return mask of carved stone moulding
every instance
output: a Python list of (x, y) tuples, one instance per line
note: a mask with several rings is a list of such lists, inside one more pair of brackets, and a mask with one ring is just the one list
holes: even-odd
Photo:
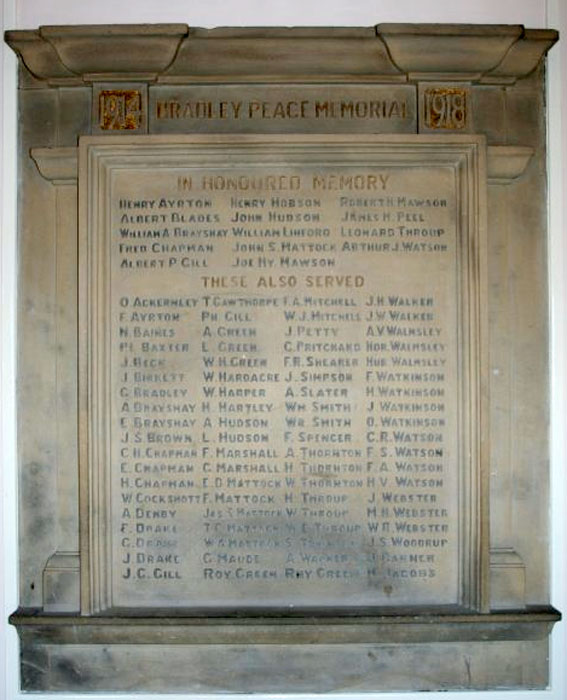
[(141, 79), (166, 83), (201, 82), (251, 82), (272, 81), (287, 82), (358, 81), (405, 82), (418, 79), (470, 81), (491, 84), (511, 84), (533, 71), (545, 53), (558, 38), (553, 30), (531, 30), (519, 25), (429, 25), (382, 24), (367, 28), (191, 28), (183, 23), (157, 25), (102, 25), (67, 27), (45, 26), (33, 31), (8, 31), (5, 38), (33, 76), (52, 85), (75, 85), (103, 80), (131, 81)]

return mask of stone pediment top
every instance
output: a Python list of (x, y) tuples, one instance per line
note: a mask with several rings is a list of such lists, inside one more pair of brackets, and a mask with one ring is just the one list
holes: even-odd
[(462, 81), (492, 84), (511, 84), (532, 72), (559, 36), (555, 30), (527, 29), (520, 25), (398, 24), (380, 24), (374, 27), (358, 28), (284, 27), (201, 29), (182, 24), (135, 25), (44, 26), (36, 30), (7, 31), (5, 38), (31, 75), (46, 84), (71, 86), (100, 81), (143, 81), (169, 84), (257, 82), (390, 82), (401, 83), (434, 80)]

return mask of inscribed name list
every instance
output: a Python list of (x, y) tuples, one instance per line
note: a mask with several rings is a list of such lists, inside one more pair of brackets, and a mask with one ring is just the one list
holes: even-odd
[(208, 168), (206, 163), (156, 167), (156, 163), (119, 168), (113, 172), (107, 242), (110, 270), (108, 300), (110, 492), (109, 524), (110, 598), (114, 607), (279, 607), (367, 605), (456, 604), (460, 597), (459, 490), (459, 238), (454, 167), (375, 159), (299, 157), (291, 153), (273, 165), (250, 158)]

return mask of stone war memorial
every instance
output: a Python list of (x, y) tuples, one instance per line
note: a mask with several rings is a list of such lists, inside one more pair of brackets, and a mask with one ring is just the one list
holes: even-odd
[(19, 376), (20, 607), (11, 617), (21, 640), (21, 688), (28, 691), (208, 693), (314, 693), (547, 687), (549, 631), (561, 615), (549, 605), (548, 348), (545, 56), (557, 39), (556, 31), (512, 25), (381, 24), (364, 28), (196, 28), (183, 24), (44, 27), (7, 33), (6, 40), (19, 57)]

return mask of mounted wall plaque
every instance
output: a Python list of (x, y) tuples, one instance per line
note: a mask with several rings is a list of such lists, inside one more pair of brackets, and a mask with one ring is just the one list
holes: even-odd
[(484, 138), (455, 136), (373, 137), (178, 137), (83, 139), (80, 184), (84, 184), (82, 283), (86, 406), (84, 521), (90, 529), (83, 545), (88, 612), (120, 608), (276, 608), (441, 605), (481, 610), (488, 549), (481, 533), (484, 500), (482, 370), (487, 366), (480, 338), (481, 268), (485, 268)]
[(547, 319), (543, 56), (556, 39), (556, 32), (511, 26), (381, 25), (372, 29), (190, 29), (184, 25), (44, 28), (34, 32), (9, 32), (6, 39), (21, 57), (20, 379), (21, 606), (11, 619), (20, 633), (22, 687), (29, 691), (308, 692), (546, 687), (549, 633), (560, 614), (549, 605), (547, 536)]

